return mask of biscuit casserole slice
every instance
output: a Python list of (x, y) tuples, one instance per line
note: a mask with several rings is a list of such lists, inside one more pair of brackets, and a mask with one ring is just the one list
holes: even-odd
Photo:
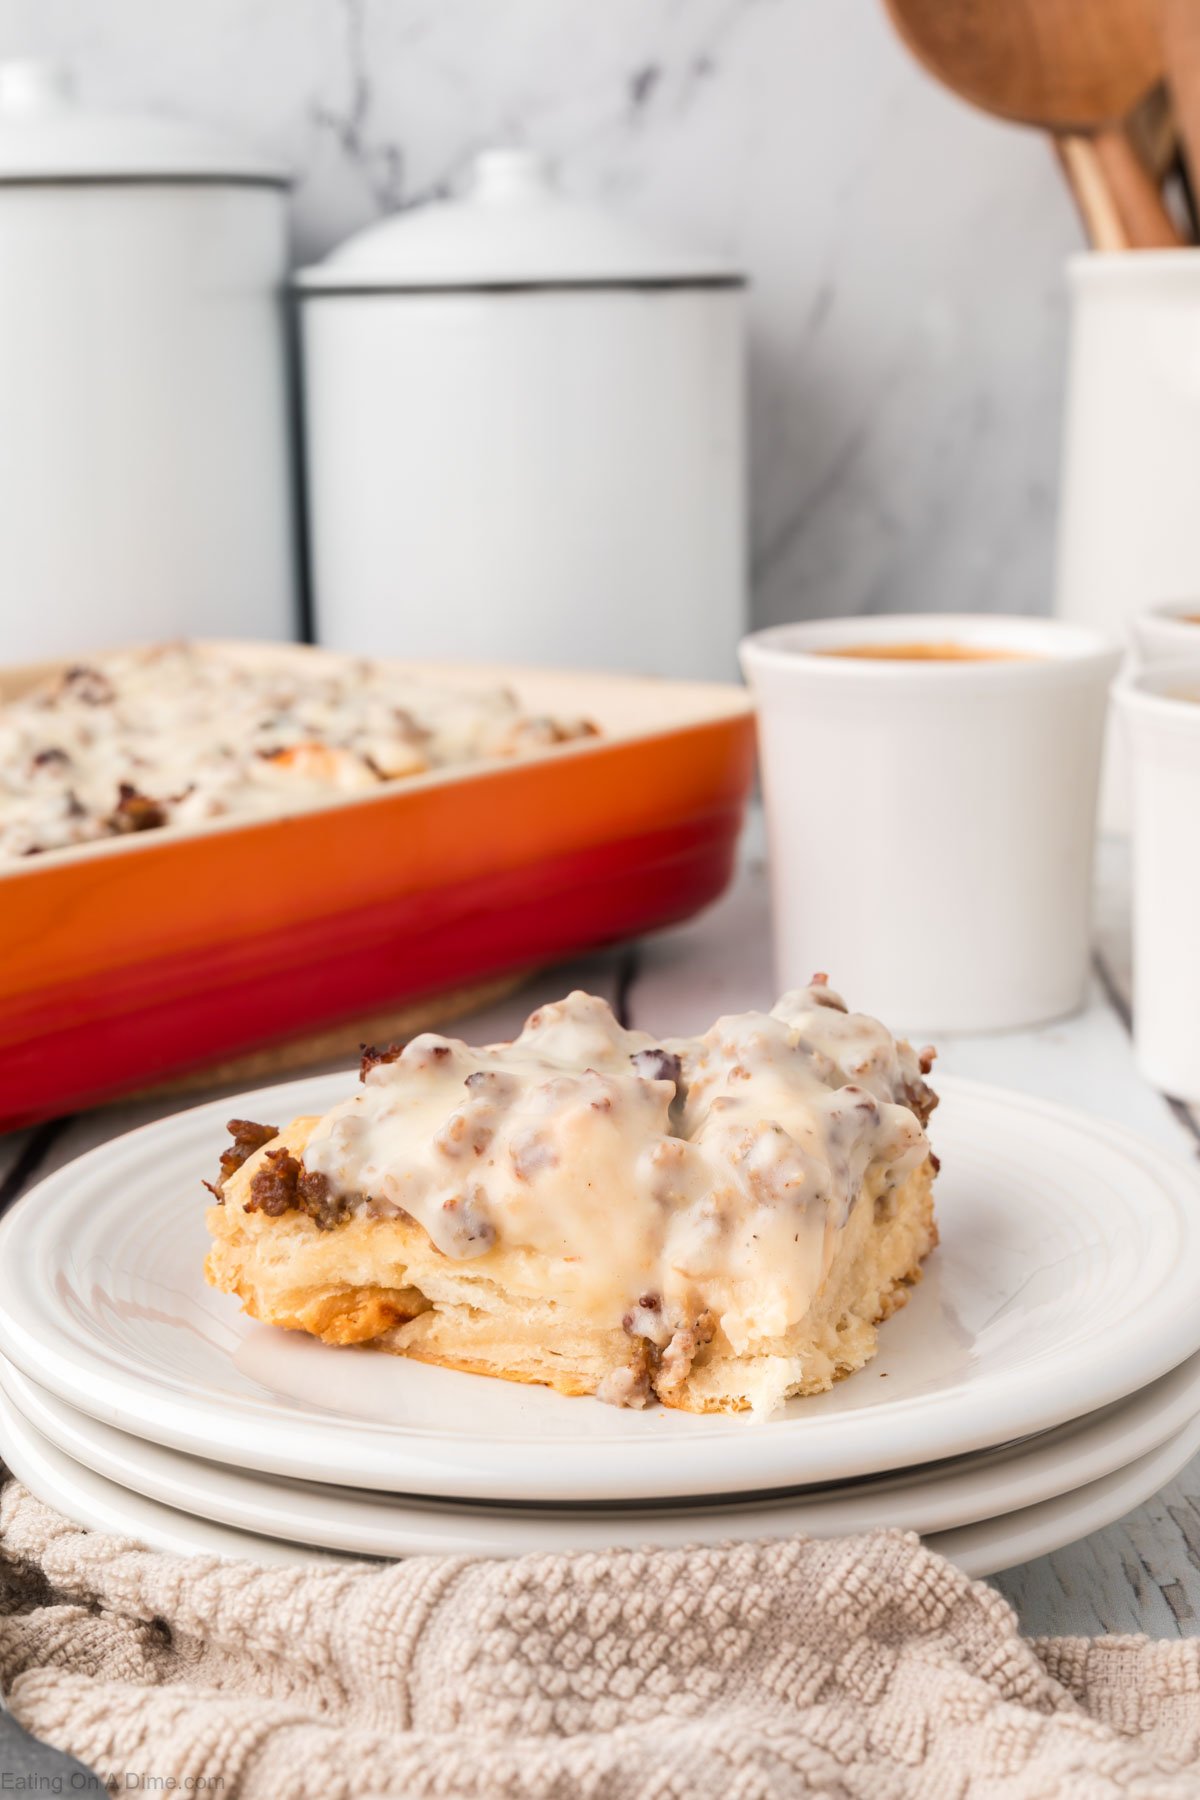
[(923, 1130), (937, 1099), (924, 1079), (931, 1061), (867, 1016), (850, 1013), (821, 976), (808, 988), (785, 995), (771, 1011), (722, 1018), (700, 1038), (662, 1041), (622, 1026), (604, 1001), (578, 992), (534, 1012), (515, 1042), (477, 1048), (433, 1033), (363, 1057), (361, 1087), (327, 1114), (277, 1127), (235, 1120), (208, 1221), (213, 1241), (205, 1273), (256, 1318), (337, 1344), (367, 1344), (423, 1361), (638, 1407), (653, 1399), (694, 1412), (768, 1411), (789, 1396), (819, 1393), (873, 1356), (879, 1323), (904, 1302), (937, 1238), (931, 1191), (937, 1164)]

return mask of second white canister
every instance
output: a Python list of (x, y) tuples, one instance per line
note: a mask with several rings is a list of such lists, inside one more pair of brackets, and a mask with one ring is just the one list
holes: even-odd
[(699, 678), (733, 677), (746, 604), (742, 276), (720, 263), (665, 247), (609, 213), (562, 197), (532, 154), (509, 150), (482, 154), (464, 196), (404, 212), (366, 230), (297, 278), (302, 323), (312, 575), (317, 639), (338, 650), (419, 658), (594, 666)]

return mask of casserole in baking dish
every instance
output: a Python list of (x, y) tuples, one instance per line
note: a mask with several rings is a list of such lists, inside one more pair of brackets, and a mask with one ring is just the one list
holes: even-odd
[[(528, 713), (593, 721), (599, 734), (533, 749), (514, 758), (441, 767), (358, 792), (295, 801), (274, 817), (228, 816), (128, 833), (4, 863), (0, 870), (0, 1127), (11, 1128), (310, 1030), (678, 920), (717, 896), (728, 880), (754, 761), (750, 699), (738, 687), (526, 670), (395, 664), (395, 670), (467, 691), (510, 685)], [(262, 667), (339, 669), (350, 660), (304, 646), (227, 644), (221, 653)], [(16, 697), (54, 671), (45, 665), (0, 674), (0, 700)]]

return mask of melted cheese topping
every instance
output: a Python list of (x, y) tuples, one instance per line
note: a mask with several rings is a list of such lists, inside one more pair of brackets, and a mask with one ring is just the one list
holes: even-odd
[(915, 1053), (872, 1018), (847, 1013), (839, 997), (819, 982), (782, 998), (771, 1012), (722, 1018), (700, 1039), (658, 1040), (620, 1025), (604, 1001), (578, 992), (533, 1014), (515, 1042), (478, 1049), (432, 1033), (415, 1038), (397, 1059), (368, 1069), (362, 1090), (319, 1122), (304, 1152), (304, 1165), (371, 1213), (411, 1215), (448, 1258), (504, 1258), (504, 1280), (528, 1293), (567, 1301), (598, 1323), (669, 1336), (668, 1321), (712, 1311), (735, 1351), (784, 1333), (806, 1313), (832, 1261), (840, 1230), (859, 1194), (896, 1186), (929, 1153), (925, 1133), (906, 1100), (926, 1095)]
[(20, 857), (153, 826), (229, 816), (271, 816), (307, 801), (378, 789), (380, 784), (435, 768), (509, 756), (593, 732), (594, 727), (527, 715), (508, 689), (458, 693), (406, 678), (370, 662), (251, 665), (211, 647), (178, 644), (105, 656), (73, 669), (0, 708), (0, 857)]

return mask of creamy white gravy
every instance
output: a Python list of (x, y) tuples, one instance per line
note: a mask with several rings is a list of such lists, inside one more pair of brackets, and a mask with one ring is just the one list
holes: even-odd
[(915, 1052), (872, 1018), (847, 1012), (837, 994), (820, 981), (782, 998), (771, 1012), (721, 1018), (703, 1037), (662, 1041), (621, 1026), (603, 1000), (577, 992), (534, 1013), (515, 1042), (479, 1048), (436, 1034), (419, 1035), (395, 1060), (369, 1068), (361, 1090), (319, 1122), (304, 1153), (304, 1165), (371, 1213), (409, 1213), (449, 1258), (504, 1258), (504, 1280), (569, 1299), (599, 1324), (625, 1323), (653, 1338), (656, 1321), (714, 1312), (735, 1350), (783, 1333), (805, 1313), (830, 1264), (840, 1230), (865, 1183), (876, 1193), (900, 1182), (929, 1152), (924, 1131), (908, 1102), (928, 1098)]
[(507, 688), (461, 693), (405, 678), (373, 662), (297, 666), (291, 662), (255, 666), (212, 647), (178, 644), (100, 656), (0, 707), (0, 858), (17, 858), (161, 824), (188, 823), (227, 815), (270, 816), (306, 800), (378, 789), (381, 784), (440, 767), (508, 756), (592, 732), (586, 723), (531, 716)]

